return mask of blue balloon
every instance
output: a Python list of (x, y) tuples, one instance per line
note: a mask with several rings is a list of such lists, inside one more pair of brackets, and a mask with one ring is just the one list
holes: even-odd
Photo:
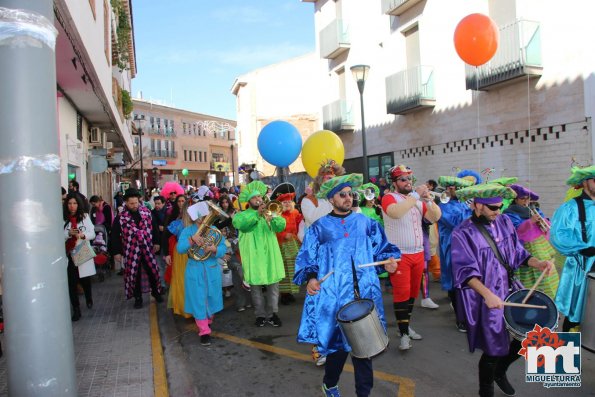
[(258, 149), (263, 158), (270, 164), (280, 167), (287, 167), (296, 160), (300, 153), (302, 145), (302, 139), (300, 134), (296, 127), (289, 123), (284, 121), (277, 120), (266, 125), (261, 131), (258, 137)]

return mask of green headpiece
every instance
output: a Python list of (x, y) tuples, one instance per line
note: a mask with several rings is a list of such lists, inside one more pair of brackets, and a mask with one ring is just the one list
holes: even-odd
[(567, 185), (574, 186), (580, 186), (584, 180), (588, 179), (595, 178), (595, 164), (587, 167), (582, 168), (578, 167), (572, 167), (572, 174), (570, 178), (566, 182)]
[(438, 181), (439, 185), (443, 187), (455, 186), (457, 189), (469, 187), (474, 185), (475, 184), (472, 180), (460, 178), (452, 176), (439, 176)]
[(267, 192), (267, 186), (263, 182), (256, 180), (246, 185), (244, 189), (240, 193), (239, 198), (240, 202), (246, 203), (252, 198), (259, 195), (261, 196), (265, 196)]
[(338, 176), (331, 179), (323, 183), (317, 196), (319, 198), (323, 198), (327, 199), (333, 196), (333, 195), (347, 186), (351, 186), (353, 190), (354, 189), (358, 188), (362, 185), (363, 178), (362, 174), (345, 174), (347, 175)]
[(517, 183), (518, 179), (517, 177), (500, 177), (502, 178), (497, 178), (488, 182), (490, 184), (496, 184), (504, 186), (506, 186)]
[(367, 184), (363, 184), (360, 188), (362, 190), (370, 189), (374, 191), (374, 195), (376, 199), (377, 198), (380, 196), (380, 189), (373, 183), (365, 183)]
[(508, 187), (497, 184), (488, 183), (486, 184), (481, 184), (461, 189), (457, 191), (457, 198), (463, 202), (468, 200), (477, 198), (484, 199), (496, 197), (499, 197), (503, 199), (514, 199), (516, 195), (515, 191)]

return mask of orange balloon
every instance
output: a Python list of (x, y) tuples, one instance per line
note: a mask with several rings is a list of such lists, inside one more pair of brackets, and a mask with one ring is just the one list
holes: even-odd
[(494, 55), (498, 47), (499, 37), (499, 32), (497, 26), (491, 18), (483, 14), (475, 13), (465, 17), (460, 21), (455, 30), (454, 37), (455, 48), (460, 58), (465, 62), (474, 66), (479, 66), (489, 61)]

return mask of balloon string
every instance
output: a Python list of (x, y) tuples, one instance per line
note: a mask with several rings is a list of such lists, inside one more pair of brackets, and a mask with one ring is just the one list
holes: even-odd
[[(475, 76), (476, 84), (474, 92), (473, 90), (473, 95), (476, 102), (476, 117), (477, 143), (479, 143), (480, 133), (480, 116), (479, 93), (479, 70), (478, 66), (475, 66)], [(477, 162), (478, 160), (477, 169), (481, 171), (481, 157), (482, 151), (481, 146), (478, 145), (478, 155)]]

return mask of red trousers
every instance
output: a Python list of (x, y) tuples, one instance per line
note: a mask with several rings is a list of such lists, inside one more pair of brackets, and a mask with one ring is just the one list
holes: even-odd
[(424, 252), (422, 251), (415, 254), (402, 254), (396, 272), (390, 274), (390, 279), (393, 289), (393, 303), (408, 301), (411, 298), (416, 298), (419, 292), (423, 270), (424, 270)]

